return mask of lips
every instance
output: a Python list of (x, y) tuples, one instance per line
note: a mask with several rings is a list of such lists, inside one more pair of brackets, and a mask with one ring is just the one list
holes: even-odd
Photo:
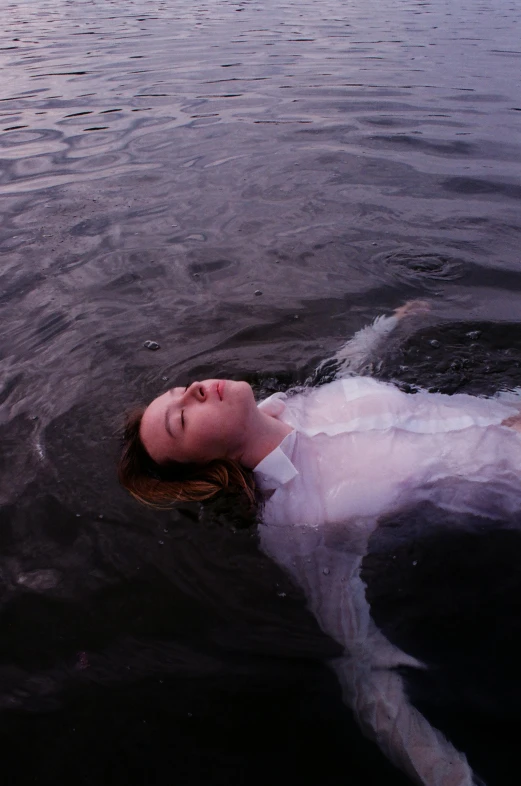
[(217, 384), (216, 389), (218, 394), (221, 401), (223, 400), (223, 396), (224, 382), (220, 380)]

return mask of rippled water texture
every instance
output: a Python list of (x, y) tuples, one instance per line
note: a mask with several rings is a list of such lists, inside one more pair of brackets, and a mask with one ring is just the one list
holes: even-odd
[[(0, 723), (9, 743), (6, 768), (22, 781), (83, 783), (158, 782), (174, 771), (180, 784), (262, 783), (280, 767), (287, 783), (337, 783), (349, 760), (350, 783), (402, 782), (359, 736), (322, 661), (337, 650), (318, 631), (297, 592), (257, 551), (253, 532), (235, 530), (232, 513), (191, 509), (163, 515), (140, 510), (118, 489), (115, 477), (116, 432), (123, 409), (154, 395), (175, 379), (245, 375), (265, 390), (300, 379), (363, 323), (414, 296), (431, 301), (430, 326), (374, 369), (385, 376), (440, 389), (480, 392), (521, 383), (521, 135), (521, 31), (519, 10), (512, 0), (379, 0), (251, 1), (28, 0), (3, 4), (0, 37), (0, 301), (2, 312), (0, 575)], [(14, 749), (21, 737), (26, 745), (23, 761)], [(156, 353), (142, 347), (146, 339), (160, 343)]]

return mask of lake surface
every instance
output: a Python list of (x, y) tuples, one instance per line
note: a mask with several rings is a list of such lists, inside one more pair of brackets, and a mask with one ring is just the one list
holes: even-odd
[[(416, 2), (412, 0), (218, 1), (26, 0), (3, 5), (0, 38), (0, 299), (2, 310), (0, 601), (0, 724), (8, 747), (4, 767), (10, 782), (153, 783), (305, 783), (405, 783), (359, 733), (324, 662), (338, 647), (322, 635), (299, 594), (280, 571), (258, 552), (254, 530), (240, 528), (241, 512), (184, 508), (164, 515), (140, 509), (118, 487), (114, 471), (122, 412), (173, 385), (207, 377), (247, 377), (261, 394), (299, 381), (358, 328), (414, 297), (431, 302), (430, 323), (373, 369), (383, 377), (443, 390), (484, 393), (521, 384), (521, 16), (513, 0)], [(500, 753), (487, 764), (487, 783), (510, 784), (501, 764), (508, 760), (508, 734), (502, 729)], [(156, 353), (143, 347), (147, 339), (160, 343)]]

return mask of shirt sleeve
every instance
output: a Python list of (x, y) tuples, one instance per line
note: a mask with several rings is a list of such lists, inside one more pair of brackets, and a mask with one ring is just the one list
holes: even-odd
[(318, 374), (332, 367), (335, 369), (335, 378), (341, 378), (346, 375), (361, 372), (368, 363), (375, 350), (396, 327), (400, 321), (395, 315), (383, 316), (377, 317), (371, 324), (361, 329), (329, 358), (322, 362), (317, 369)]
[(402, 677), (395, 671), (388, 669), (376, 669), (364, 674), (362, 679), (353, 679), (351, 658), (345, 656), (336, 660), (333, 665), (343, 689), (347, 694), (359, 723), (368, 735), (373, 738), (390, 760), (410, 777), (414, 783), (430, 786), (475, 786), (476, 780), (464, 754), (456, 750), (440, 731), (434, 728), (427, 720), (408, 700)]

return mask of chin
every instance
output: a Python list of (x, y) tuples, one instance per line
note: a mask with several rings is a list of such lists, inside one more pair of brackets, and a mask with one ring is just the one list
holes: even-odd
[(245, 381), (231, 381), (231, 383), (237, 392), (239, 392), (244, 395), (253, 395), (253, 391), (250, 384)]
[(231, 389), (235, 395), (241, 398), (242, 400), (247, 401), (251, 400), (255, 404), (253, 391), (251, 386), (248, 382), (242, 381), (230, 381), (226, 383), (229, 384)]

